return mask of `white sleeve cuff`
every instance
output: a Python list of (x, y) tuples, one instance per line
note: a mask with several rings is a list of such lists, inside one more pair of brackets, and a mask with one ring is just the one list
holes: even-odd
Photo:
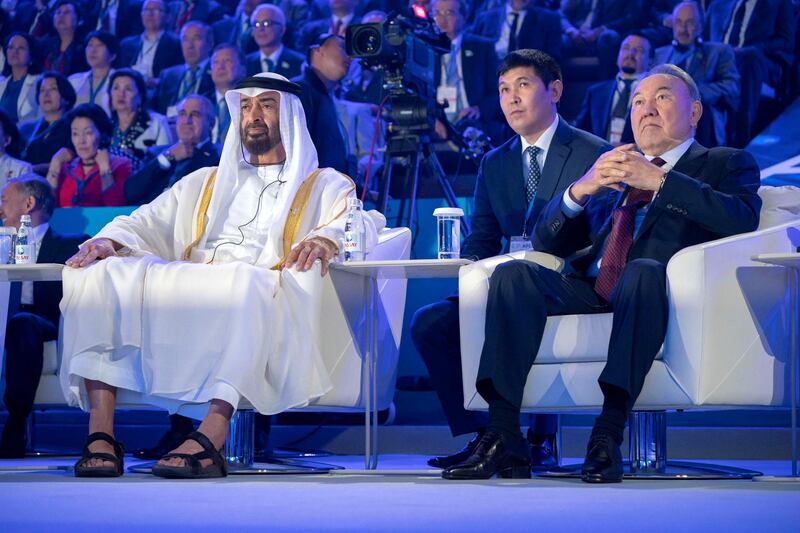
[(162, 153), (157, 156), (157, 160), (160, 167), (165, 170), (170, 168), (171, 166), (170, 162), (167, 158), (163, 153)]
[(569, 193), (569, 188), (565, 190), (565, 191), (562, 197), (562, 201), (561, 205), (562, 211), (568, 218), (574, 218), (580, 214), (584, 209), (584, 207), (573, 200)]

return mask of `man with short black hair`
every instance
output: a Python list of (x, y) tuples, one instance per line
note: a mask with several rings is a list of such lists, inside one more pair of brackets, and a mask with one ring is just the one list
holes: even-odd
[[(57, 339), (60, 314), (59, 303), (62, 297), (61, 282), (12, 283), (8, 320), (5, 339), (6, 361), (5, 377), (6, 387), (3, 399), (8, 415), (0, 443), (0, 458), (16, 458), (24, 456), (26, 447), (26, 420), (32, 408), (42, 371), (44, 343)], [(0, 216), (4, 226), (19, 228), (21, 215), (30, 214), (33, 230), (37, 263), (64, 263), (89, 236), (65, 236), (55, 233), (48, 224), (55, 205), (55, 198), (51, 187), (45, 179), (34, 174), (25, 174), (10, 179), (0, 194)]]
[(211, 78), (209, 56), (213, 44), (213, 40), (210, 28), (201, 22), (191, 21), (185, 24), (181, 32), (181, 48), (185, 64), (178, 65), (164, 69), (159, 76), (158, 86), (155, 101), (156, 110), (160, 113), (173, 117), (176, 113), (175, 105), (187, 95), (192, 93), (205, 94), (214, 86)]
[[(515, 136), (483, 158), (476, 183), (471, 233), (464, 242), (461, 256), (477, 259), (489, 258), (505, 252), (529, 248), (531, 231), (536, 216), (552, 197), (559, 196), (575, 177), (583, 174), (602, 153), (610, 148), (602, 139), (572, 127), (558, 115), (557, 106), (564, 89), (560, 68), (553, 58), (538, 50), (518, 50), (508, 55), (499, 68), (499, 93), (502, 110)], [(485, 415), (464, 409), (460, 351), (458, 298), (455, 296), (420, 309), (414, 316), (411, 327), (412, 340), (424, 361), (454, 436), (471, 433), (477, 434), (463, 450), (452, 455), (433, 458), (428, 463), (437, 468), (449, 468), (470, 458), (488, 430)], [(554, 416), (536, 416), (528, 433), (532, 448), (529, 454), (523, 438), (516, 439), (515, 446), (525, 458), (524, 464), (538, 468), (556, 466), (554, 454), (556, 426)]]

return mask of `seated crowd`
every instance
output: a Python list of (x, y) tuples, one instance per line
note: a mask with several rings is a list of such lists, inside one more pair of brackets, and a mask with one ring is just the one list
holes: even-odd
[[(374, 124), (383, 97), (382, 78), (345, 55), (343, 38), (350, 24), (385, 21), (387, 13), (407, 8), (402, 0), (285, 0), (273, 3), (262, 0), (134, 0), (128, 1), (20, 0), (10, 12), (0, 11), (1, 67), (0, 108), (6, 141), (3, 151), (2, 181), (32, 168), (58, 189), (57, 207), (138, 204), (150, 200), (195, 167), (188, 161), (200, 154), (205, 165), (217, 158), (230, 121), (223, 97), (241, 78), (260, 72), (274, 72), (298, 81), (304, 89), (302, 99), (312, 139), (320, 152), (320, 163), (360, 179), (373, 146)], [(568, 80), (572, 59), (589, 59), (598, 83), (589, 87), (574, 124), (617, 145), (631, 140), (629, 99), (646, 70), (670, 62), (684, 68), (697, 82), (707, 111), (698, 127), (697, 139), (707, 146), (745, 146), (756, 132), (752, 130), (764, 84), (779, 92), (786, 85), (794, 59), (796, 16), (790, 0), (758, 1), (755, 9), (743, 0), (604, 2), (511, 0), (411, 0), (424, 6), (436, 25), (452, 40), (451, 53), (444, 54), (435, 73), (438, 100), (448, 103), (434, 129), (441, 140), (473, 126), (486, 133), (496, 147), (512, 136), (498, 102), (495, 73), (498, 64), (509, 51), (525, 48), (540, 49), (561, 62)], [(79, 155), (77, 126), (89, 126), (96, 146), (84, 150), (89, 159)], [(107, 178), (83, 191), (94, 171)], [(202, 135), (180, 136), (178, 122)], [(193, 112), (178, 117), (191, 94)], [(154, 160), (162, 177), (153, 180)], [(456, 129), (444, 127), (447, 119)]]
[[(437, 98), (448, 104), (437, 119), (435, 133), (444, 140), (463, 124), (478, 124), (499, 147), (483, 159), (476, 183), (472, 227), (462, 254), (478, 260), (498, 255), (513, 242), (569, 258), (581, 244), (592, 248), (572, 265), (575, 276), (548, 272), (522, 260), (504, 265), (491, 277), (487, 327), (477, 386), (489, 406), (488, 416), (463, 410), (457, 295), (417, 311), (411, 324), (412, 338), (426, 365), (453, 434), (476, 434), (462, 452), (430, 460), (449, 479), (530, 476), (530, 469), (553, 466), (554, 419), (538, 416), (524, 439), (519, 426), (521, 394), (548, 314), (613, 312), (614, 320), (608, 362), (600, 380), (605, 403), (592, 431), (582, 475), (586, 482), (619, 482), (622, 477), (620, 447), (625, 423), (665, 334), (667, 321), (665, 266), (673, 254), (686, 246), (755, 229), (760, 211), (757, 164), (747, 152), (718, 146), (747, 143), (737, 121), (727, 119), (756, 107), (763, 82), (776, 87), (790, 64), (794, 39), (789, 0), (774, 0), (767, 11), (744, 0), (710, 0), (704, 8), (693, 2), (564, 1), (557, 10), (521, 0), (498, 1), (435, 0), (426, 8), (453, 45), (435, 70)], [(20, 212), (37, 213), (44, 232), (53, 207), (147, 204), (128, 217), (118, 217), (66, 261), (65, 291), (91, 301), (97, 276), (112, 290), (128, 278), (102, 275), (109, 263), (128, 269), (134, 284), (159, 279), (177, 300), (196, 298), (196, 283), (215, 279), (202, 263), (230, 263), (223, 272), (251, 274), (250, 265), (271, 267), (254, 276), (264, 294), (292, 293), (276, 272), (290, 265), (305, 271), (320, 259), (323, 273), (341, 246), (346, 208), (356, 187), (338, 172), (355, 175), (365, 154), (356, 117), (377, 117), (383, 97), (378, 76), (346, 56), (343, 36), (348, 24), (380, 20), (397, 7), (380, 2), (284, 0), (280, 3), (192, 1), (92, 2), (18, 2), (4, 50), (7, 76), (0, 85), (2, 219), (17, 226)], [(220, 477), (227, 473), (219, 452), (230, 416), (242, 397), (264, 414), (281, 412), (320, 395), (326, 373), (301, 333), (306, 317), (275, 335), (291, 348), (251, 356), (232, 342), (221, 354), (199, 341), (189, 349), (178, 332), (198, 327), (191, 317), (169, 317), (181, 327), (161, 329), (163, 307), (151, 293), (135, 293), (125, 310), (174, 343), (128, 344), (115, 333), (129, 318), (89, 332), (80, 328), (91, 305), (65, 305), (62, 384), (70, 404), (91, 410), (90, 434), (75, 473), (91, 477), (122, 475), (122, 450), (112, 433), (117, 388), (132, 390), (161, 405), (201, 402), (210, 406), (197, 432), (174, 428), (177, 440), (163, 443), (157, 472), (166, 477)], [(573, 126), (562, 117), (558, 107), (568, 83), (560, 67), (576, 57), (594, 57), (598, 81), (590, 87)], [(24, 452), (23, 424), (32, 406), (36, 382), (5, 390), (10, 422), (4, 430), (2, 456)], [(167, 370), (174, 352), (209, 366), (177, 395), (168, 380), (186, 377)], [(130, 346), (154, 352), (152, 375), (168, 379), (154, 388), (132, 370)], [(243, 364), (212, 364), (259, 357), (254, 376), (280, 363), (287, 367), (267, 394)], [(286, 185), (300, 197), (308, 175), (318, 209), (296, 209), (292, 196), (263, 193)], [(35, 350), (56, 331), (51, 322), (32, 349), (30, 332), (17, 338), (17, 354)], [(114, 298), (103, 298), (97, 322), (118, 317)], [(275, 298), (266, 310), (278, 317), (294, 315), (284, 305), (292, 298)], [(366, 238), (373, 247), (383, 219), (368, 219)], [(755, 75), (746, 69), (761, 69), (756, 97), (745, 89)], [(208, 226), (190, 224), (195, 212), (208, 214)], [(264, 311), (264, 303), (254, 297), (248, 317)], [(276, 241), (300, 211), (289, 239)], [(80, 270), (116, 254), (127, 258)], [(214, 317), (198, 312), (213, 331)], [(42, 63), (48, 70), (40, 75), (29, 72)], [(715, 41), (700, 38), (706, 27)], [(277, 352), (293, 353), (292, 364)]]

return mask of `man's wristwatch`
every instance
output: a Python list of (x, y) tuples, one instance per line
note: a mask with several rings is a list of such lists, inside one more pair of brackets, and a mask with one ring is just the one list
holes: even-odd
[(177, 160), (175, 156), (169, 150), (164, 152), (164, 154), (165, 158), (169, 161), (170, 165), (174, 165), (175, 164)]

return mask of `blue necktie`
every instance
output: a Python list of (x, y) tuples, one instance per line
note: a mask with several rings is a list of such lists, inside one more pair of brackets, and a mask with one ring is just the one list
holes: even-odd
[(530, 146), (525, 150), (529, 158), (529, 167), (526, 182), (526, 194), (527, 202), (530, 203), (536, 195), (541, 178), (541, 172), (537, 158), (538, 154), (541, 150), (541, 148), (534, 146)]

